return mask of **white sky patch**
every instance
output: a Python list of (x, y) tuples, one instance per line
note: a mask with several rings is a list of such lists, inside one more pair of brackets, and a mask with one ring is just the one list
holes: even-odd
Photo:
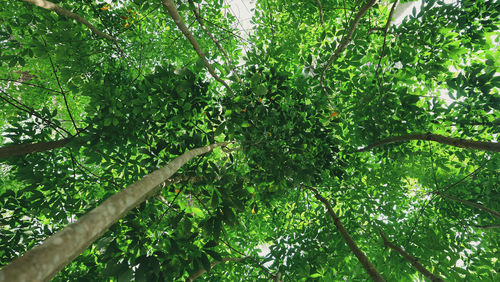
[(254, 25), (250, 22), (253, 15), (253, 11), (255, 8), (256, 0), (227, 0), (223, 3), (228, 6), (226, 12), (231, 14), (236, 17), (237, 23), (235, 27), (239, 32), (242, 37), (248, 39), (252, 29)]
[[(394, 19), (391, 24), (397, 25), (401, 24), (405, 17), (412, 14), (413, 8), (415, 8), (417, 14), (419, 12), (422, 5), (422, 0), (417, 0), (419, 1), (414, 1), (403, 3), (400, 2), (397, 6), (395, 11), (394, 12)], [(444, 0), (445, 5), (446, 4), (450, 4), (455, 3), (458, 1), (456, 0)]]
[[(224, 4), (228, 7), (225, 11), (225, 13), (229, 13), (233, 15), (237, 19), (234, 27), (238, 30), (239, 35), (248, 40), (250, 37), (251, 32), (252, 34), (253, 25), (251, 22), (256, 3), (256, 0), (225, 0)], [(238, 65), (244, 65), (246, 61), (242, 58), (244, 58), (246, 54), (246, 49), (243, 42), (241, 42), (242, 56), (239, 57)]]

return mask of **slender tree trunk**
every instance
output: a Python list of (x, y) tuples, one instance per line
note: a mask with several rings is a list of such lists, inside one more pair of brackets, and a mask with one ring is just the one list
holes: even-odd
[(191, 150), (171, 161), (168, 165), (153, 172), (107, 199), (101, 204), (83, 216), (74, 223), (67, 226), (50, 237), (43, 242), (9, 264), (0, 271), (0, 281), (47, 281), (82, 252), (105, 232), (109, 227), (120, 219), (129, 211), (161, 189), (161, 184), (171, 177), (177, 170), (194, 157), (207, 153), (218, 147), (227, 145), (227, 143), (218, 143)]
[(329, 201), (320, 195), (316, 189), (309, 187), (315, 194), (316, 198), (324, 204), (333, 220), (335, 225), (339, 231), (346, 242), (347, 245), (357, 258), (360, 263), (361, 263), (368, 274), (369, 274), (373, 281), (385, 281), (378, 271), (369, 260), (363, 252), (359, 248), (356, 243), (351, 237), (341, 222), (339, 218), (334, 211)]
[(487, 212), (498, 218), (500, 218), (500, 212), (495, 211), (480, 204), (475, 203), (467, 200), (465, 200), (448, 195), (444, 193), (436, 192), (436, 194), (438, 194), (447, 199), (459, 202), (464, 204), (468, 206), (477, 208)]
[(0, 159), (4, 159), (16, 156), (24, 155), (32, 153), (41, 152), (63, 147), (71, 141), (71, 138), (62, 139), (54, 141), (33, 143), (13, 145), (8, 145), (4, 147), (0, 147)]
[(402, 257), (412, 265), (422, 274), (426, 277), (430, 279), (431, 281), (440, 282), (445, 281), (432, 273), (419, 263), (417, 259), (406, 252), (400, 247), (395, 245), (387, 239), (385, 235), (382, 230), (378, 230), (380, 231), (380, 235), (384, 241), (384, 245), (399, 253)]
[(425, 133), (423, 134), (412, 134), (400, 136), (392, 137), (385, 139), (361, 149), (357, 150), (357, 152), (363, 152), (368, 151), (376, 147), (392, 143), (409, 141), (412, 140), (427, 140), (462, 148), (473, 149), (487, 151), (500, 152), (500, 143), (491, 142), (487, 142), (468, 140), (461, 139), (448, 137), (440, 135), (429, 133)]

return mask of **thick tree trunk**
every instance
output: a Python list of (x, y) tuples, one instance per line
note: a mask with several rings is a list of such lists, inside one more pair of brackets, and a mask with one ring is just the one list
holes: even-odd
[(487, 151), (500, 152), (500, 143), (475, 141), (448, 137), (440, 135), (429, 133), (422, 134), (412, 134), (400, 136), (392, 137), (385, 139), (361, 149), (357, 150), (357, 152), (363, 152), (368, 151), (376, 147), (392, 143), (409, 141), (412, 140), (427, 140), (462, 148), (473, 149)]
[(10, 158), (11, 157), (29, 154), (32, 153), (41, 152), (63, 147), (71, 141), (71, 137), (66, 139), (63, 139), (54, 141), (33, 143), (13, 145), (8, 145), (4, 147), (0, 147), (0, 159)]
[(387, 239), (385, 235), (381, 229), (380, 231), (380, 235), (384, 241), (384, 245), (399, 253), (403, 258), (416, 268), (419, 272), (432, 281), (438, 282), (445, 281), (432, 273), (419, 263), (417, 259), (406, 252), (400, 247), (395, 245)]
[(166, 166), (155, 171), (145, 176), (140, 180), (117, 193), (89, 212), (74, 223), (67, 226), (50, 237), (43, 242), (9, 264), (0, 271), (0, 281), (47, 281), (82, 252), (105, 232), (109, 227), (120, 219), (129, 211), (161, 189), (161, 184), (171, 177), (177, 170), (194, 157), (207, 153), (218, 147), (226, 145), (228, 143), (217, 143), (211, 145), (191, 150), (176, 158)]
[(324, 204), (333, 220), (335, 225), (341, 234), (349, 248), (354, 254), (362, 265), (373, 281), (385, 281), (384, 279), (362, 251), (360, 250), (356, 243), (351, 237), (341, 222), (339, 218), (334, 211), (329, 201), (320, 195), (318, 191), (313, 188), (308, 188), (315, 193), (316, 198)]

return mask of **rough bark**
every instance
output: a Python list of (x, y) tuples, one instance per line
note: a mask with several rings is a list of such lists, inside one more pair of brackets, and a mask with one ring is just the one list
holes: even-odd
[(120, 219), (129, 211), (161, 189), (161, 184), (171, 177), (177, 170), (194, 157), (207, 153), (218, 147), (227, 145), (227, 143), (217, 143), (211, 145), (191, 150), (176, 158), (166, 166), (155, 171), (112, 196), (72, 224), (67, 226), (50, 237), (43, 242), (9, 264), (0, 271), (0, 281), (47, 281), (103, 234), (109, 227)]
[(444, 193), (438, 192), (435, 193), (438, 194), (447, 199), (459, 202), (464, 204), (468, 206), (477, 208), (487, 212), (498, 218), (500, 218), (500, 212), (495, 211), (480, 204), (475, 203), (467, 200), (460, 199)]
[(94, 26), (86, 20), (80, 16), (53, 3), (49, 1), (43, 0), (22, 0), (24, 1), (45, 9), (53, 11), (60, 15), (73, 19), (82, 24), (88, 27), (92, 32), (101, 37), (107, 39), (111, 41), (116, 42), (115, 38), (99, 30)]
[(334, 211), (332, 207), (330, 202), (325, 198), (320, 195), (318, 191), (312, 188), (308, 188), (315, 193), (316, 198), (324, 204), (329, 214), (332, 218), (335, 225), (346, 242), (346, 243), (350, 249), (354, 254), (362, 265), (373, 281), (385, 281), (378, 271), (369, 260), (363, 252), (359, 248), (348, 232), (343, 225), (339, 218)]
[(421, 134), (411, 134), (400, 136), (392, 137), (385, 139), (361, 149), (357, 150), (357, 152), (364, 152), (380, 146), (393, 143), (409, 141), (414, 140), (425, 140), (432, 141), (457, 147), (469, 149), (473, 149), (487, 151), (500, 152), (500, 143), (491, 142), (487, 142), (468, 140), (461, 139), (448, 137), (436, 134), (428, 133)]
[(179, 29), (189, 41), (198, 55), (203, 61), (204, 64), (214, 79), (219, 82), (227, 89), (230, 94), (234, 96), (234, 93), (226, 82), (219, 77), (215, 72), (211, 65), (208, 61), (205, 54), (196, 40), (193, 35), (185, 24), (176, 7), (172, 0), (162, 0), (163, 5), (167, 10), (167, 11), (172, 18)]
[(23, 144), (13, 145), (8, 145), (4, 147), (0, 147), (0, 159), (4, 159), (16, 156), (26, 155), (32, 153), (41, 152), (63, 147), (71, 141), (71, 137), (66, 139), (64, 139), (53, 141), (43, 142)]
[[(207, 272), (207, 270), (203, 268), (191, 274), (190, 275), (186, 280), (186, 282), (190, 282), (193, 281), (198, 278), (206, 272)], [(237, 262), (241, 261), (247, 257), (241, 257), (239, 258), (223, 258), (222, 261), (220, 261), (216, 260), (211, 263), (210, 268), (212, 268), (217, 265), (221, 263), (221, 262), (225, 262), (230, 261)]]
[(418, 262), (418, 259), (417, 259), (406, 252), (401, 248), (402, 247), (397, 246), (388, 240), (382, 230), (380, 230), (380, 235), (384, 241), (384, 245), (399, 253), (401, 256), (413, 266), (422, 274), (426, 277), (433, 281), (439, 282), (444, 281), (443, 279), (435, 275)]

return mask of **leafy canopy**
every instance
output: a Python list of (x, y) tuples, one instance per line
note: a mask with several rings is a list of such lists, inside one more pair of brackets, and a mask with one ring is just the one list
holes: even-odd
[(329, 200), (349, 234), (385, 279), (392, 281), (420, 279), (424, 276), (398, 253), (385, 248), (379, 230), (436, 275), (451, 280), (499, 280), (498, 216), (464, 202), (474, 203), (494, 211), (500, 210), (499, 153), (466, 149), (423, 140), (383, 145), (363, 153), (356, 150), (389, 137), (428, 132), (454, 138), (495, 142), (499, 132), (499, 5), (496, 1), (425, 1), (398, 25), (388, 23), (393, 2), (381, 0), (354, 22), (366, 1), (256, 1), (249, 35), (237, 30), (238, 21), (224, 1), (177, 1), (174, 5), (218, 76), (227, 82), (234, 93), (229, 92), (207, 72), (205, 63), (159, 1), (114, 1), (99, 4), (93, 1), (59, 1), (58, 6), (77, 14), (117, 41), (104, 39), (73, 19), (22, 1), (7, 1), (0, 6), (0, 127), (3, 146), (70, 139), (63, 148), (9, 158), (0, 163), (0, 265), (4, 265), (81, 216), (113, 194), (190, 149), (222, 141), (235, 142), (222, 151), (215, 151), (183, 166), (169, 186), (131, 211), (56, 276), (54, 280), (182, 281), (202, 269), (211, 270), (198, 278), (210, 281), (265, 281), (279, 274), (284, 281), (331, 281), (369, 278), (345, 242), (322, 203), (314, 198), (313, 187)]

